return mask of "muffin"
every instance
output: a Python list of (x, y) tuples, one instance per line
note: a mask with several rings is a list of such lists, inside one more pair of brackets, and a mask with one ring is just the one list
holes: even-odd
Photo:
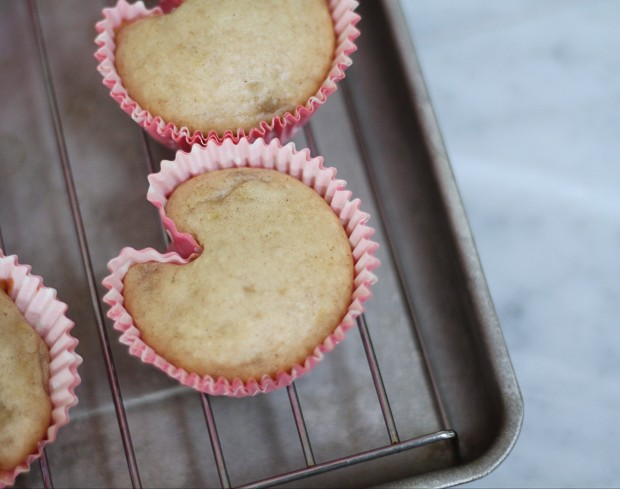
[(51, 421), (52, 406), (48, 389), (50, 354), (44, 342), (27, 322), (17, 307), (4, 290), (0, 288), (0, 420), (0, 470), (7, 471), (12, 470), (26, 459), (27, 455), (36, 451), (37, 443), (43, 439)]
[(347, 236), (335, 213), (316, 192), (289, 175), (266, 169), (235, 168), (210, 172), (194, 177), (175, 189), (166, 206), (166, 213), (176, 224), (179, 231), (191, 234), (204, 251), (187, 265), (148, 263), (135, 265), (129, 269), (124, 281), (125, 305), (147, 343), (173, 364), (201, 375), (247, 380), (277, 373), (303, 361), (339, 324), (350, 302), (353, 285), (353, 262)]
[(128, 94), (153, 115), (205, 134), (214, 131), (219, 135), (242, 128), (247, 132), (262, 121), (290, 112), (314, 95), (327, 75), (334, 52), (334, 31), (326, 0), (228, 0), (186, 0), (170, 14), (140, 19), (121, 26), (116, 35), (116, 67)]
[(150, 248), (140, 251), (127, 248), (108, 264), (112, 274), (103, 281), (109, 291), (103, 300), (111, 306), (108, 314), (132, 353), (189, 386), (208, 393), (242, 396), (279, 389), (312, 369), (341, 340), (363, 309), (363, 302), (370, 297), (370, 286), (376, 279), (372, 271), (379, 263), (373, 255), (377, 245), (369, 239), (373, 231), (365, 224), (369, 216), (358, 209), (359, 201), (351, 201), (342, 181), (335, 178), (335, 169), (323, 167), (321, 158), (310, 158), (308, 151), (297, 152), (292, 144), (282, 147), (276, 139), (267, 145), (262, 139), (251, 143), (244, 139), (236, 144), (227, 139), (224, 143), (209, 142), (206, 147), (195, 146), (190, 153), (178, 152), (174, 162), (163, 162), (161, 172), (150, 176), (149, 200), (159, 208), (162, 220), (172, 239), (171, 251), (163, 255)]
[(56, 299), (56, 291), (44, 285), (41, 278), (30, 273), (30, 266), (19, 264), (16, 255), (5, 256), (0, 249), (0, 488), (13, 484), (18, 475), (29, 470), (30, 466), (41, 454), (45, 446), (54, 441), (60, 428), (69, 422), (69, 409), (78, 403), (74, 389), (81, 383), (77, 370), (83, 359), (74, 352), (78, 343), (69, 333), (75, 324), (65, 316), (66, 305)]
[(185, 0), (169, 13), (164, 14), (161, 8), (147, 10), (141, 3), (130, 5), (124, 0), (120, 0), (114, 9), (104, 9), (105, 19), (97, 24), (99, 49), (96, 54), (105, 85), (112, 90), (111, 94), (132, 117), (152, 135), (163, 141), (186, 147), (193, 143), (204, 143), (207, 139), (238, 138), (246, 135), (252, 138), (290, 137), (294, 129), (302, 125), (336, 88), (336, 82), (344, 77), (344, 69), (351, 63), (349, 54), (355, 50), (354, 39), (360, 34), (354, 26), (360, 18), (352, 12), (358, 4), (352, 0), (283, 0)]

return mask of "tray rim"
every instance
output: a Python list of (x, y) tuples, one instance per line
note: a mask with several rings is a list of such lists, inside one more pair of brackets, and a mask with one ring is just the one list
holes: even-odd
[(496, 437), (484, 453), (472, 461), (456, 466), (410, 477), (390, 483), (390, 487), (448, 487), (462, 484), (482, 478), (497, 468), (510, 453), (518, 438), (523, 423), (524, 411), (523, 399), (480, 260), (462, 200), (418, 58), (409, 27), (406, 23), (400, 0), (380, 0), (387, 19), (405, 78), (411, 109), (419, 120), (424, 138), (436, 176), (440, 196), (444, 202), (448, 223), (455, 238), (455, 248), (462, 267), (473, 310), (480, 320), (480, 339), (486, 350), (496, 353), (488, 358), (492, 373), (497, 382), (503, 416)]

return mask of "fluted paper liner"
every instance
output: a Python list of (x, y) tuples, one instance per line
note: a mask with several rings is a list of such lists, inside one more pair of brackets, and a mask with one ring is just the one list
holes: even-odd
[(115, 66), (115, 31), (122, 23), (166, 12), (183, 2), (179, 0), (163, 0), (158, 7), (147, 9), (142, 1), (131, 4), (124, 0), (119, 0), (115, 7), (103, 9), (103, 19), (96, 24), (97, 35), (95, 41), (98, 47), (95, 56), (99, 63), (97, 68), (103, 77), (103, 83), (110, 91), (111, 97), (118, 102), (121, 108), (150, 135), (160, 142), (174, 148), (189, 149), (194, 143), (203, 145), (209, 140), (221, 141), (226, 138), (231, 138), (236, 142), (245, 137), (252, 141), (258, 138), (269, 140), (277, 138), (283, 141), (289, 140), (298, 129), (306, 123), (315, 112), (337, 88), (337, 84), (345, 75), (345, 71), (352, 63), (350, 56), (357, 48), (355, 42), (360, 33), (356, 26), (360, 19), (359, 15), (354, 12), (359, 3), (355, 0), (330, 0), (328, 4), (332, 17), (336, 39), (334, 55), (330, 69), (326, 78), (315, 94), (303, 105), (298, 105), (294, 111), (285, 113), (262, 122), (247, 133), (242, 127), (234, 131), (226, 131), (221, 137), (214, 130), (206, 134), (200, 131), (191, 132), (187, 127), (179, 127), (172, 121), (166, 121), (143, 108), (129, 95)]
[[(137, 356), (145, 363), (152, 364), (185, 385), (210, 394), (240, 397), (264, 393), (286, 386), (309, 371), (321, 361), (325, 353), (329, 352), (344, 338), (345, 334), (355, 323), (355, 318), (363, 312), (363, 304), (371, 295), (370, 286), (377, 281), (373, 271), (380, 263), (374, 254), (379, 245), (371, 240), (374, 230), (367, 225), (369, 215), (359, 209), (360, 199), (351, 200), (351, 192), (345, 190), (345, 181), (336, 179), (336, 168), (324, 167), (322, 157), (311, 157), (307, 149), (297, 151), (292, 143), (282, 146), (278, 139), (267, 143), (261, 139), (251, 143), (245, 138), (236, 143), (229, 139), (222, 142), (208, 141), (205, 148), (197, 145), (189, 152), (178, 151), (174, 160), (162, 162), (161, 171), (149, 176), (148, 200), (157, 207), (163, 223), (172, 240), (170, 249), (165, 255), (151, 248), (140, 250), (126, 248), (108, 264), (111, 274), (102, 281), (108, 291), (103, 299), (110, 307), (108, 315), (114, 322), (114, 328), (121, 332), (120, 341), (128, 346), (131, 354)], [(124, 305), (123, 290), (123, 278), (131, 265), (145, 262), (186, 263), (202, 250), (191, 235), (179, 232), (172, 220), (165, 215), (165, 207), (168, 197), (179, 184), (204, 172), (235, 167), (269, 168), (291, 175), (312, 188), (324, 198), (338, 216), (349, 238), (354, 261), (354, 285), (350, 304), (342, 321), (326, 339), (316, 347), (303, 363), (294, 365), (287, 371), (279, 371), (275, 377), (265, 376), (247, 381), (198, 375), (172, 365), (142, 340), (140, 332)]]
[(5, 256), (0, 249), (0, 280), (8, 284), (7, 292), (24, 316), (26, 320), (46, 343), (50, 351), (49, 380), (49, 388), (52, 405), (52, 419), (45, 438), (39, 441), (35, 452), (29, 455), (26, 460), (19, 465), (12, 471), (0, 471), (0, 488), (12, 485), (18, 475), (29, 470), (32, 463), (41, 456), (44, 447), (55, 440), (59, 429), (69, 422), (69, 409), (79, 403), (74, 391), (81, 381), (77, 369), (83, 360), (75, 351), (78, 341), (69, 333), (75, 324), (64, 315), (68, 306), (56, 299), (56, 290), (44, 286), (41, 277), (30, 274), (30, 266), (19, 264), (18, 259), (15, 255)]

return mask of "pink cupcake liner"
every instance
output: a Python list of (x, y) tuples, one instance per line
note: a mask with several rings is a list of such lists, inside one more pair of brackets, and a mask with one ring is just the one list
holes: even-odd
[(52, 404), (52, 419), (45, 438), (38, 442), (36, 452), (29, 455), (26, 460), (19, 465), (12, 471), (0, 471), (0, 488), (12, 485), (18, 475), (29, 470), (32, 463), (40, 457), (45, 446), (55, 441), (59, 429), (69, 422), (69, 409), (77, 404), (78, 400), (74, 391), (80, 383), (80, 377), (77, 370), (83, 359), (75, 352), (78, 342), (70, 333), (75, 324), (64, 315), (68, 306), (56, 299), (56, 290), (44, 286), (41, 277), (30, 274), (30, 266), (20, 265), (15, 255), (5, 256), (0, 249), (0, 280), (8, 284), (8, 294), (22, 313), (26, 320), (46, 343), (50, 352), (50, 370), (49, 387)]
[[(114, 322), (114, 328), (121, 332), (120, 342), (129, 346), (129, 351), (146, 363), (153, 365), (185, 385), (205, 393), (241, 397), (265, 393), (284, 387), (311, 370), (344, 338), (346, 332), (355, 324), (355, 320), (364, 310), (363, 304), (371, 295), (371, 285), (377, 281), (373, 271), (380, 263), (374, 254), (379, 245), (371, 240), (374, 230), (366, 224), (370, 216), (359, 209), (360, 199), (351, 200), (351, 192), (345, 189), (346, 181), (336, 179), (336, 169), (324, 166), (322, 157), (311, 157), (308, 149), (298, 150), (291, 142), (283, 147), (277, 138), (268, 143), (261, 139), (251, 142), (244, 138), (237, 143), (228, 138), (222, 142), (208, 141), (205, 147), (196, 145), (188, 152), (178, 151), (173, 161), (162, 161), (160, 173), (150, 174), (147, 199), (157, 207), (164, 226), (173, 241), (167, 253), (162, 254), (151, 248), (140, 250), (126, 248), (107, 264), (111, 274), (103, 280), (103, 285), (109, 290), (103, 299), (110, 307), (108, 315)], [(186, 263), (202, 250), (191, 235), (179, 232), (174, 223), (165, 213), (167, 198), (180, 183), (205, 172), (234, 167), (245, 167), (273, 169), (293, 176), (313, 189), (324, 198), (338, 216), (349, 238), (354, 261), (354, 289), (348, 310), (341, 322), (327, 338), (300, 364), (294, 365), (290, 370), (278, 372), (274, 378), (267, 376), (245, 382), (239, 379), (230, 380), (198, 375), (172, 365), (142, 340), (140, 332), (124, 305), (123, 282), (126, 272), (133, 264), (145, 262)]]
[(124, 22), (156, 14), (166, 13), (180, 4), (183, 0), (162, 0), (159, 6), (148, 10), (142, 1), (130, 5), (126, 0), (119, 0), (116, 7), (103, 9), (103, 19), (96, 24), (97, 35), (95, 41), (98, 47), (95, 56), (99, 63), (97, 68), (103, 77), (103, 83), (110, 91), (111, 97), (118, 102), (121, 108), (153, 138), (172, 148), (188, 149), (193, 144), (205, 145), (207, 141), (231, 138), (236, 142), (245, 137), (252, 141), (259, 138), (267, 140), (277, 138), (283, 141), (289, 140), (297, 130), (305, 124), (315, 112), (337, 88), (337, 84), (345, 75), (345, 71), (352, 63), (350, 56), (357, 49), (355, 42), (360, 33), (356, 26), (360, 19), (359, 15), (354, 12), (358, 5), (357, 0), (330, 0), (329, 5), (336, 35), (336, 47), (330, 70), (326, 79), (316, 93), (303, 105), (297, 106), (295, 110), (262, 122), (247, 133), (241, 127), (235, 131), (227, 131), (221, 137), (214, 130), (205, 135), (200, 131), (191, 132), (187, 127), (178, 127), (172, 122), (166, 121), (144, 109), (129, 96), (115, 67), (115, 31)]

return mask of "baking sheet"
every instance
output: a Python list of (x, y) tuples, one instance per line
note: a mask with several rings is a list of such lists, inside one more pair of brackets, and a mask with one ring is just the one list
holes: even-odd
[[(482, 476), (504, 457), (517, 435), (522, 409), (519, 393), (462, 209), (424, 94), (412, 49), (398, 21), (397, 1), (362, 3), (362, 33), (346, 83), (317, 113), (310, 126), (317, 148), (371, 214), (381, 261), (373, 297), (367, 304), (366, 316), (401, 440), (448, 428), (458, 431), (458, 449), (450, 442), (441, 442), (327, 474), (297, 485), (357, 487), (391, 482), (403, 485), (449, 485)], [(84, 361), (78, 407), (47, 453), (54, 484), (59, 487), (127, 487), (131, 484), (96, 329), (96, 322), (69, 203), (27, 3), (19, 0), (6, 0), (0, 4), (3, 112), (0, 118), (0, 224), (7, 254), (16, 254), (67, 302)], [(170, 151), (149, 140), (109, 97), (95, 68), (94, 23), (100, 18), (102, 2), (64, 1), (37, 3), (66, 146), (97, 283), (107, 274), (106, 263), (125, 246), (164, 248), (156, 211), (146, 200), (147, 154), (156, 162), (173, 157)], [(220, 485), (199, 395), (129, 356), (109, 327), (112, 349), (143, 486), (148, 487), (211, 487)], [(390, 443), (358, 333), (354, 330), (313, 372), (296, 383), (315, 457), (320, 463)], [(239, 485), (306, 466), (286, 390), (249, 399), (211, 398), (212, 405), (232, 485)], [(18, 479), (18, 488), (43, 486), (37, 466)], [(294, 139), (297, 147), (309, 146), (303, 131)]]

